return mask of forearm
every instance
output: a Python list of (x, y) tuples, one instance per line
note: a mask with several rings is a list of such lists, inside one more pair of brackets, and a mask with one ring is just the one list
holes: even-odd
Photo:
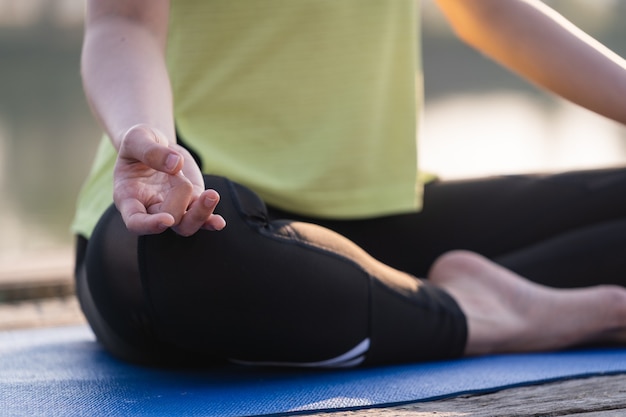
[(573, 102), (605, 116), (626, 124), (626, 62), (621, 58), (577, 28), (561, 16), (541, 3), (529, 0), (436, 0), (459, 37), (486, 55), (535, 84), (551, 91)]
[(161, 40), (148, 30), (126, 18), (120, 17), (111, 17), (89, 25), (85, 33), (81, 66), (84, 89), (92, 111), (114, 143), (118, 150), (124, 133), (131, 127), (138, 124), (145, 124), (161, 131), (170, 142), (175, 142), (175, 131), (173, 119), (171, 90), (164, 58), (164, 46)]

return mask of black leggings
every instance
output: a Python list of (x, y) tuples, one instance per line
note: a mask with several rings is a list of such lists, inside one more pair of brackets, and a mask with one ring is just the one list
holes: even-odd
[(451, 249), (472, 249), (535, 281), (554, 286), (567, 287), (608, 283), (624, 284), (626, 269), (626, 170), (615, 169), (542, 176), (510, 176), (466, 181), (436, 182), (426, 186), (423, 212), (363, 220), (334, 221), (306, 218), (265, 206), (252, 191), (221, 177), (206, 176), (207, 187), (216, 189), (223, 197), (217, 211), (227, 219), (228, 227), (220, 232), (201, 231), (186, 239), (170, 231), (157, 235), (136, 237), (128, 232), (113, 206), (103, 216), (89, 241), (79, 237), (77, 255), (77, 290), (83, 309), (96, 335), (110, 352), (127, 360), (156, 365), (201, 365), (227, 361), (305, 366), (348, 366), (431, 360), (460, 356), (463, 350), (467, 332), (465, 319), (456, 302), (443, 291), (414, 276), (424, 277), (435, 258)]

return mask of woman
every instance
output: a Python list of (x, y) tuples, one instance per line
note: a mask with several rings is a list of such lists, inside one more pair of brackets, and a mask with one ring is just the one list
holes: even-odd
[[(110, 352), (124, 359), (156, 365), (229, 361), (297, 366), (351, 366), (427, 360), (486, 353), (556, 349), (588, 342), (623, 342), (626, 313), (622, 232), (626, 199), (621, 196), (626, 172), (620, 170), (499, 178), (451, 183), (417, 180), (415, 133), (421, 99), (417, 8), (414, 0), (263, 0), (243, 2), (224, 0), (89, 0), (82, 63), (85, 92), (106, 134), (80, 198), (74, 228), (78, 236), (77, 287), (83, 309), (97, 337)], [(596, 43), (541, 3), (521, 0), (439, 0), (439, 4), (461, 39), (538, 85), (622, 123), (626, 121), (624, 61)], [(554, 289), (546, 285), (585, 288)]]

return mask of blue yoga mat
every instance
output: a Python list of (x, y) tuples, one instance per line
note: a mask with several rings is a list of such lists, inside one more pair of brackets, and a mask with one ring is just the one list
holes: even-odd
[(177, 415), (209, 417), (214, 416), (226, 417), (297, 414), (306, 411), (366, 408), (437, 399), (469, 393), (487, 392), (509, 387), (583, 376), (626, 372), (626, 349), (595, 349), (542, 354), (498, 355), (433, 363), (333, 371), (254, 369), (236, 366), (216, 370), (172, 371), (145, 368), (123, 363), (111, 357), (100, 348), (90, 330), (84, 326), (0, 332), (0, 413), (4, 416), (172, 416)]

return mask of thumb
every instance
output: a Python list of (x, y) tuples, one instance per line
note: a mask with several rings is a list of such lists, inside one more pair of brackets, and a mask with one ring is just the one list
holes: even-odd
[(158, 171), (174, 174), (181, 170), (183, 165), (183, 158), (181, 154), (168, 146), (168, 141), (166, 137), (156, 129), (143, 125), (137, 125), (130, 128), (123, 137), (119, 151), (119, 158), (124, 159), (130, 162), (140, 162)]

